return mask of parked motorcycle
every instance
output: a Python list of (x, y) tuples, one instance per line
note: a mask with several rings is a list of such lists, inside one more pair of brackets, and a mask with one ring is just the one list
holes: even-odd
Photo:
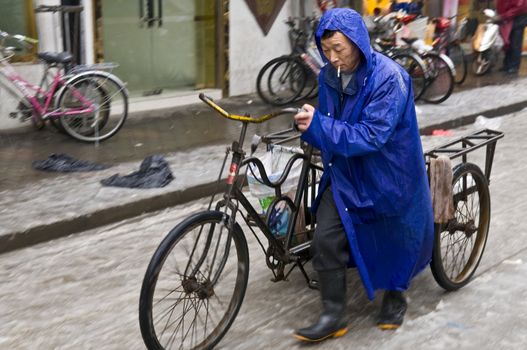
[(472, 41), (472, 44), (474, 52), (474, 57), (472, 67), (474, 73), (479, 76), (483, 75), (489, 71), (496, 61), (499, 53), (503, 46), (503, 41), (499, 33), (499, 25), (495, 22), (496, 12), (490, 9), (485, 9), (483, 12), (486, 17), (485, 23), (479, 24)]

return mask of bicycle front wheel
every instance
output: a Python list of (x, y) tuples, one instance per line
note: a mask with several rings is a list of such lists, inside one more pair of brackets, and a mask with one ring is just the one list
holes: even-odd
[(139, 305), (139, 318), (142, 337), (148, 349), (209, 349), (218, 343), (229, 329), (239, 310), (245, 294), (248, 279), (249, 259), (247, 243), (239, 225), (234, 223), (232, 231), (227, 228), (223, 213), (215, 211), (206, 211), (191, 216), (171, 230), (156, 251), (150, 262), (143, 281)]
[(456, 290), (467, 284), (475, 272), (481, 260), (486, 244), (490, 222), (490, 197), (487, 179), (478, 166), (471, 163), (463, 163), (455, 168), (453, 176), (453, 194), (455, 217), (446, 224), (435, 224), (435, 239), (431, 265), (433, 275), (440, 286), (449, 291)]
[(283, 56), (274, 59), (267, 63), (260, 71), (257, 78), (257, 92), (261, 99), (270, 104), (278, 106), (284, 105), (295, 101), (302, 93), (306, 84), (307, 76), (304, 65), (296, 58), (289, 56)]
[(430, 103), (438, 104), (444, 102), (451, 94), (453, 92), (455, 75), (454, 67), (451, 59), (446, 56), (432, 52), (429, 52), (423, 55), (423, 60), (426, 68), (427, 85), (422, 96), (423, 100)]
[(63, 114), (60, 118), (61, 125), (65, 132), (77, 140), (88, 142), (98, 142), (106, 140), (116, 134), (123, 125), (126, 119), (128, 111), (128, 95), (124, 84), (116, 77), (110, 73), (99, 71), (82, 72), (69, 80), (59, 94), (57, 100), (57, 107)]

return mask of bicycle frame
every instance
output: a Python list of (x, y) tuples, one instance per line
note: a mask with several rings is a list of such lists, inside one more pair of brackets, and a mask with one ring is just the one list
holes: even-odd
[[(12, 66), (7, 61), (2, 61), (0, 68), (0, 74), (4, 79), (0, 80), (3, 86), (17, 97), (20, 97), (26, 106), (33, 109), (33, 118), (41, 119), (54, 118), (65, 116), (75, 115), (94, 112), (96, 108), (91, 101), (86, 98), (76, 89), (72, 89), (73, 96), (83, 103), (81, 108), (68, 108), (66, 111), (54, 110), (49, 111), (52, 104), (56, 93), (61, 86), (66, 86), (67, 82), (62, 74), (58, 70), (55, 75), (49, 89), (45, 90), (43, 86), (49, 71), (49, 67), (46, 68), (39, 86), (30, 83), (14, 70)], [(39, 94), (44, 98), (43, 103), (39, 102)], [(5, 83), (6, 79), (10, 84)]]
[[(308, 178), (311, 174), (312, 184), (316, 182), (316, 171), (323, 168), (311, 163), (313, 152), (312, 146), (307, 146), (304, 154), (296, 154), (288, 161), (280, 178), (274, 183), (270, 181), (260, 160), (254, 157), (245, 158), (245, 153), (243, 149), (248, 124), (255, 121), (248, 117), (231, 116), (205, 97), (204, 101), (221, 114), (230, 119), (241, 120), (240, 118), (248, 118), (242, 121), (242, 127), (238, 141), (234, 141), (230, 150), (226, 154), (223, 167), (220, 171), (220, 179), (228, 156), (232, 153), (223, 199), (218, 202), (215, 209), (219, 211), (223, 208), (224, 214), (230, 216), (229, 225), (233, 225), (236, 221), (236, 214), (240, 214), (249, 227), (256, 225), (269, 241), (269, 247), (272, 251), (272, 257), (278, 260), (277, 273), (271, 268), (275, 276), (274, 281), (285, 280), (294, 267), (298, 265), (309, 284), (310, 280), (302, 266), (302, 253), (308, 250), (311, 242), (306, 242), (292, 248), (296, 221), (299, 213), (302, 208), (307, 208), (308, 192)], [(261, 179), (264, 184), (275, 189), (276, 198), (270, 207), (279, 200), (286, 200), (292, 209), (292, 214), (289, 218), (286, 234), (283, 241), (275, 236), (244, 194), (242, 188), (245, 183), (245, 174), (239, 173), (242, 168), (247, 168), (252, 164), (257, 167), (260, 173)], [(302, 167), (294, 200), (282, 195), (280, 187), (287, 177), (294, 163), (302, 159)], [(283, 132), (268, 135), (267, 140), (279, 139), (279, 144), (289, 141), (297, 137), (283, 137), (284, 133), (294, 131), (290, 129)], [(284, 274), (284, 267), (290, 263), (294, 263), (293, 268)], [(315, 198), (315, 187), (314, 184), (311, 188), (311, 198)], [(238, 204), (239, 203), (248, 215), (244, 216)], [(213, 195), (209, 208), (214, 200)], [(262, 120), (269, 120), (264, 116)], [(306, 257), (305, 262), (310, 258)]]

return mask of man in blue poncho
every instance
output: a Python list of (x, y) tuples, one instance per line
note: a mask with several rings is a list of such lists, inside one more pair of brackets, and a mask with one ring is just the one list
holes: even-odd
[(312, 243), (313, 265), (318, 274), (323, 310), (317, 322), (312, 326), (294, 331), (296, 338), (306, 341), (317, 341), (346, 334), (346, 266), (356, 266), (370, 301), (374, 296), (375, 290), (385, 290), (377, 325), (383, 329), (394, 329), (402, 324), (407, 305), (403, 292), (408, 289), (410, 280), (428, 265), (431, 258), (433, 239), (433, 218), (430, 194), (415, 112), (411, 80), (407, 73), (393, 61), (371, 49), (367, 30), (359, 14), (353, 10), (337, 8), (324, 13), (316, 33), (316, 42), (326, 63), (319, 76), (319, 106), (303, 105), (303, 111), (294, 116), (302, 135), (302, 139), (320, 150), (325, 170), (319, 185), (319, 192), (313, 207), (317, 214), (317, 227)]

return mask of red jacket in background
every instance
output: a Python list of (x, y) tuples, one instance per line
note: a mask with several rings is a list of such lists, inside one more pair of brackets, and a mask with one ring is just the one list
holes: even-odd
[(523, 14), (527, 14), (527, 0), (497, 0), (497, 11), (500, 16), (503, 20), (507, 20), (512, 19), (517, 16)]
[(513, 22), (514, 17), (519, 16), (517, 15), (527, 14), (527, 0), (497, 0), (497, 11), (501, 18), (504, 22), (500, 27), (500, 33), (504, 42), (504, 49), (507, 50), (509, 46), (510, 42), (510, 34), (512, 30)]

